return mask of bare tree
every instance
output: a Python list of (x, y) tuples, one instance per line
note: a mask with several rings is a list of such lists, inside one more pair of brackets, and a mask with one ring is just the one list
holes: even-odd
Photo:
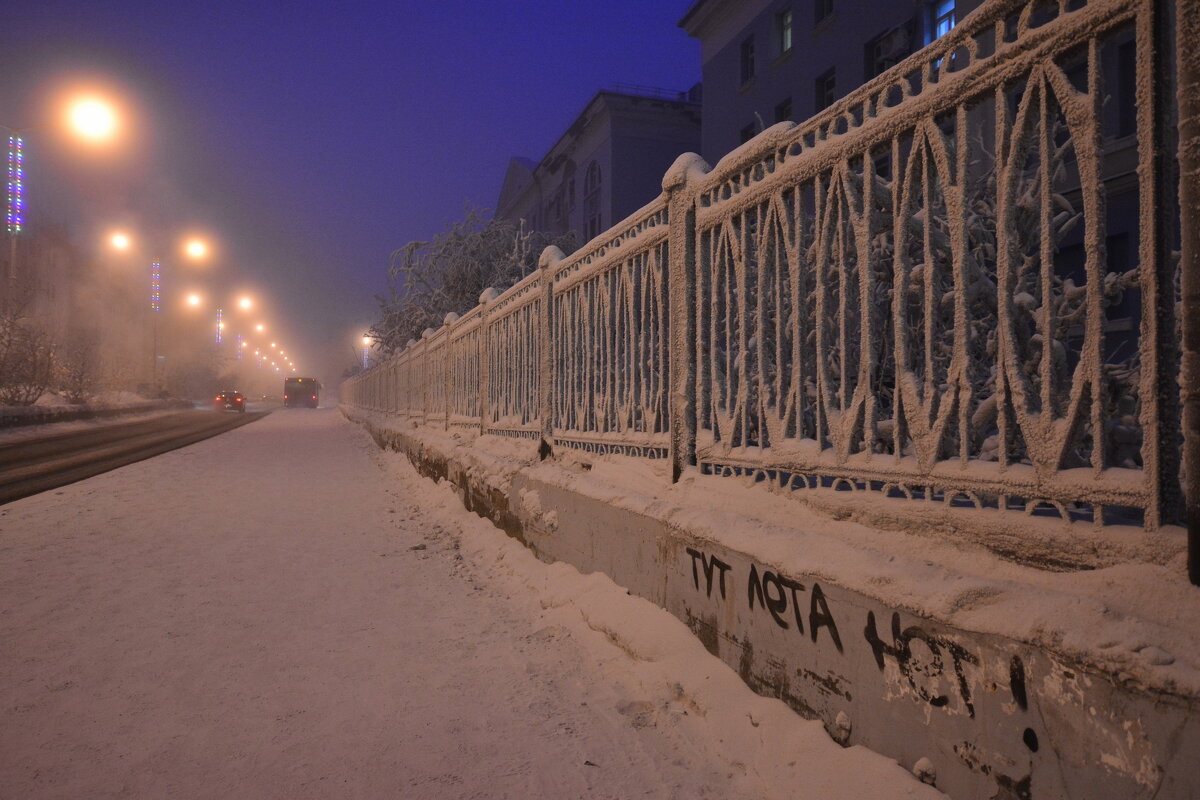
[(554, 235), (527, 229), (523, 221), (516, 223), (507, 220), (487, 219), (482, 211), (468, 208), (465, 218), (428, 241), (413, 241), (392, 253), (390, 267), (389, 296), (378, 298), (383, 318), (371, 327), (371, 334), (386, 354), (402, 349), (407, 340), (418, 337), (425, 328), (440, 326), (446, 313), (466, 311), (477, 304), (480, 293), (488, 287), (504, 290), (535, 270), (542, 249), (552, 244), (569, 253), (576, 248), (574, 234)]
[(0, 315), (0, 405), (27, 406), (36, 402), (54, 379), (56, 348), (50, 336), (34, 324), (26, 315), (29, 293), (14, 291), (8, 305)]
[(56, 387), (71, 404), (83, 404), (99, 390), (103, 371), (103, 365), (94, 336), (84, 335), (76, 335), (71, 342), (63, 347), (57, 360)]

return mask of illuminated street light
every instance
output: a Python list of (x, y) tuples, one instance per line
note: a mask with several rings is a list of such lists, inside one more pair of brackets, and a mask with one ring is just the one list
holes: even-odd
[(256, 331), (260, 333), (264, 331), (265, 327), (263, 323), (258, 323), (256, 326)]
[(129, 236), (122, 232), (114, 232), (110, 237), (109, 241), (112, 247), (115, 249), (123, 251), (128, 250), (131, 244), (131, 240)]
[(187, 296), (186, 301), (190, 306), (197, 307), (201, 304), (202, 300), (199, 294), (193, 293)]
[(253, 301), (248, 296), (244, 296), (239, 299), (238, 303), (240, 308), (244, 310), (249, 310), (253, 305)]
[[(0, 128), (8, 132), (7, 165), (6, 230), (10, 238), (6, 285), (0, 293), (0, 305), (7, 307), (10, 298), (14, 296), (18, 272), (17, 265), (17, 239), (24, 229), (26, 204), (24, 135), (36, 129), (28, 127), (20, 129), (0, 123)], [(68, 106), (64, 119), (79, 137), (94, 142), (101, 142), (114, 138), (118, 125), (117, 113), (112, 105), (97, 97), (83, 97)]]
[(184, 250), (185, 254), (190, 258), (194, 260), (200, 260), (207, 257), (209, 250), (208, 246), (203, 240), (197, 239), (190, 239), (185, 243)]
[(111, 104), (95, 96), (78, 98), (67, 107), (67, 120), (70, 127), (81, 139), (98, 143), (109, 141), (115, 137), (119, 123), (117, 113)]

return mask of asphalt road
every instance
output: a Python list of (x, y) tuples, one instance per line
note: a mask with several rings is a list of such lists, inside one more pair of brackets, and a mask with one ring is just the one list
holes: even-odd
[(40, 438), (0, 445), (0, 505), (31, 495), (77, 481), (199, 441), (259, 419), (268, 412), (222, 413), (202, 411), (185, 411), (150, 419), (87, 430), (53, 434)]

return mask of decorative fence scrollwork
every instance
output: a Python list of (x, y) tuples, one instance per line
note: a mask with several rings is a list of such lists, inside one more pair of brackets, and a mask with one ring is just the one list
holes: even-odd
[(1164, 93), (1147, 88), (1164, 81), (1163, 3), (1150, 0), (994, 1), (979, 8), (945, 36), (801, 125), (776, 124), (708, 170), (695, 155), (682, 157), (667, 175), (661, 196), (569, 257), (547, 251), (539, 271), (345, 386), (344, 402), (489, 433), (544, 438), (552, 445), (672, 460), (676, 472), (694, 466), (706, 474), (751, 476), (790, 489), (834, 488), (1081, 521), (1157, 526), (1181, 520), (1186, 486), (1180, 481), (1182, 439), (1178, 372), (1181, 268), (1172, 159), (1162, 155), (1175, 132)]

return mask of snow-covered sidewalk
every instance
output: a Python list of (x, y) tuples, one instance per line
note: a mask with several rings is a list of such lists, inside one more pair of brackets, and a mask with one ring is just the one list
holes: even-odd
[(755, 696), (672, 616), (597, 575), (583, 576), (565, 564), (545, 565), (490, 524), (464, 511), (450, 489), (419, 478), (401, 455), (380, 452), (365, 434), (332, 410), (283, 412), (207, 441), (0, 509), (0, 797), (492, 797), (941, 798), (890, 760), (859, 748), (838, 748), (818, 723), (800, 720), (779, 702)]

